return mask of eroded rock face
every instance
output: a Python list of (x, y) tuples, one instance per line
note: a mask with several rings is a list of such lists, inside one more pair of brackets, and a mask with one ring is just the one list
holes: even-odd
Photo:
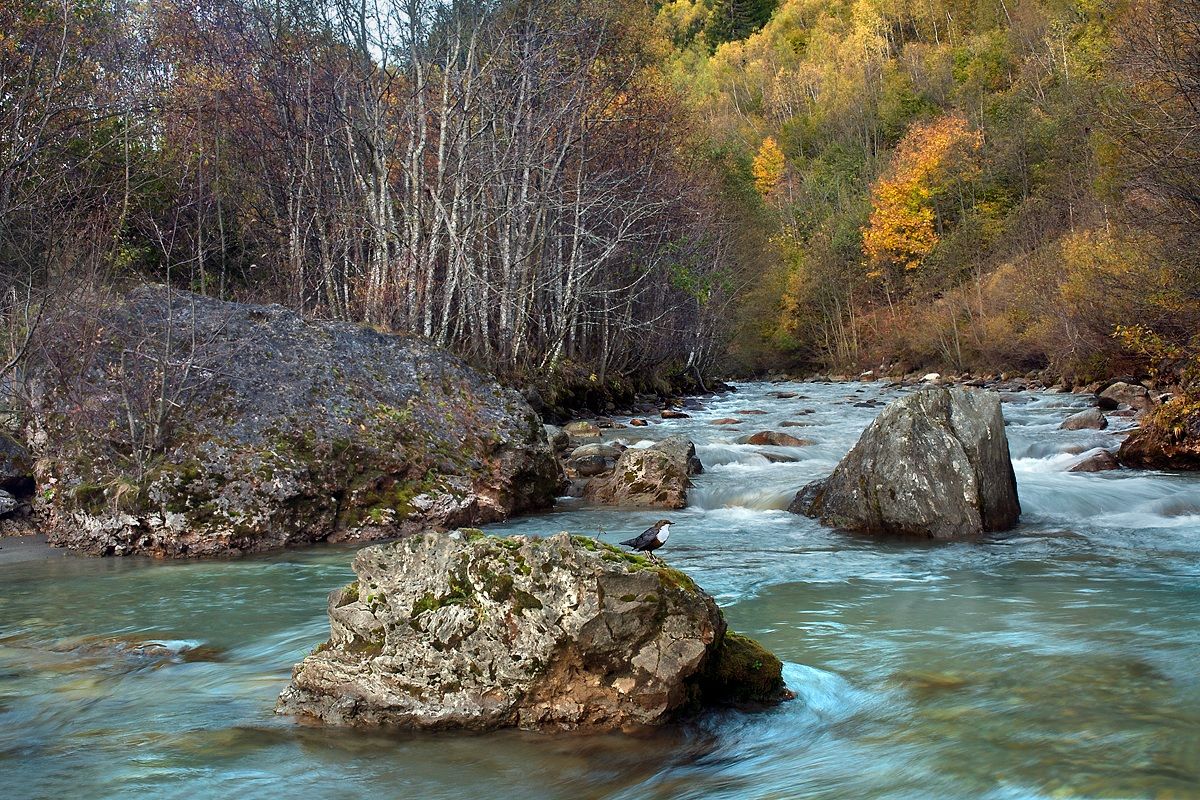
[[(235, 304), (147, 285), (101, 311), (98, 344), (78, 360), (79, 342), (63, 342), (58, 368), (39, 377), (30, 434), (40, 486), (51, 487), (41, 509), (48, 517), (50, 542), (98, 554), (142, 553), (170, 557), (248, 552), (328, 539), (391, 537), (433, 525), (453, 526), (495, 520), (552, 503), (562, 477), (541, 423), (524, 399), (450, 354), (423, 341), (336, 322), (309, 321), (282, 307)], [(160, 425), (155, 412), (164, 363), (170, 387), (165, 422)], [(161, 433), (160, 447), (145, 447), (156, 426)], [(126, 435), (130, 412), (138, 423), (137, 437)]]
[(878, 534), (908, 535), (946, 539), (972, 538), (986, 531), (1001, 531), (1015, 526), (1021, 512), (998, 395), (966, 388), (938, 388), (920, 391), (893, 402), (884, 409), (828, 478), (807, 485), (799, 492), (788, 510), (818, 518), (826, 525)]
[(687, 490), (691, 487), (690, 475), (697, 474), (702, 468), (693, 443), (682, 437), (674, 436), (646, 448), (629, 448), (622, 453), (610, 475), (591, 480), (585, 488), (585, 497), (595, 502), (614, 505), (673, 509), (687, 507)]
[(394, 726), (425, 729), (460, 728), (610, 729), (663, 723), (682, 711), (717, 702), (772, 702), (786, 697), (779, 661), (750, 640), (730, 635), (717, 604), (684, 574), (593, 540), (561, 533), (546, 539), (494, 538), (467, 529), (452, 535), (432, 533), (359, 551), (353, 564), (358, 580), (329, 596), (331, 638), (294, 668), (291, 684), (282, 692), (277, 710), (335, 725)]

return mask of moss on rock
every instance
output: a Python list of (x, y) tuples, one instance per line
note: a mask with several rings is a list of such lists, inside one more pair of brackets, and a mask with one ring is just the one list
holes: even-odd
[(720, 644), (713, 649), (710, 664), (701, 681), (701, 688), (706, 699), (739, 704), (763, 704), (774, 703), (791, 696), (784, 683), (782, 675), (782, 662), (773, 654), (752, 638), (728, 630)]

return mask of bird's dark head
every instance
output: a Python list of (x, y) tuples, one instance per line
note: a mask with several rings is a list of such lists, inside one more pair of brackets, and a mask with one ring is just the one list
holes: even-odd
[(663, 519), (656, 522), (653, 527), (656, 529), (660, 529), (665, 526), (673, 524), (670, 520)]

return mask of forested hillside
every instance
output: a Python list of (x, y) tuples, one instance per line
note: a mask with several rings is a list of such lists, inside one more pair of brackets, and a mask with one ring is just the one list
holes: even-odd
[(312, 317), (343, 319), (429, 338), (514, 381), (535, 378), (550, 385), (648, 384), (671, 374), (862, 368), (1049, 369), (1082, 380), (1153, 369), (1176, 373), (1196, 349), (1200, 299), (1195, 237), (1200, 217), (1199, 0), (750, 0), (443, 2), (431, 0), (165, 0), (16, 0), (0, 5), (0, 264), (7, 372), (37, 350), (39, 338), (76, 338), (83, 316), (124, 285), (151, 280), (226, 299), (278, 302)]
[(744, 370), (778, 366), (848, 369), (896, 366), (984, 370), (1043, 368), (1086, 381), (1120, 373), (1179, 368), (1200, 333), (1200, 277), (1195, 239), (1200, 211), (1200, 5), (1193, 0), (1134, 2), (1046, 0), (783, 0), (774, 8), (760, 0), (674, 0), (658, 12), (658, 28), (674, 45), (668, 73), (709, 129), (712, 160), (725, 168), (724, 201), (741, 224), (737, 258), (759, 272), (742, 309), (734, 353)]
[(147, 279), (221, 298), (279, 302), (312, 316), (344, 319), (425, 336), (512, 380), (532, 376), (587, 383), (711, 369), (728, 290), (725, 233), (712, 202), (707, 166), (691, 157), (693, 131), (686, 109), (662, 78), (649, 9), (637, 3), (543, 0), (507, 3), (203, 0), (132, 3), (115, 0), (15, 0), (0, 8), (0, 244), (11, 358), (19, 359), (29, 334), (61, 322), (58, 311), (102, 305), (107, 288)]

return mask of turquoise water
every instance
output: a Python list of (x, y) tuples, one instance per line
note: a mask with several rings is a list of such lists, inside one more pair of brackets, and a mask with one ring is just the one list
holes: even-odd
[[(725, 712), (647, 735), (547, 736), (529, 733), (406, 735), (310, 728), (273, 714), (274, 701), (295, 662), (326, 636), (325, 594), (349, 580), (352, 549), (328, 546), (250, 559), (180, 563), (88, 558), (34, 549), (0, 563), (0, 796), (18, 798), (330, 798), (377, 797), (682, 798), (1200, 798), (1200, 477), (1145, 473), (1066, 473), (1079, 451), (1117, 442), (1119, 432), (1059, 432), (1056, 423), (1083, 404), (1078, 397), (1047, 395), (1004, 406), (1025, 515), (1019, 529), (982, 543), (943, 545), (881, 542), (834, 532), (781, 510), (800, 485), (829, 471), (878, 409), (855, 407), (852, 402), (886, 393), (879, 386), (750, 385), (684, 420), (611, 433), (632, 443), (681, 431), (692, 436), (707, 467), (662, 554), (719, 598), (733, 627), (755, 636), (782, 657), (797, 700), (761, 714)], [(615, 540), (644, 529), (659, 514), (584, 508), (573, 501), (550, 513), (494, 527), (494, 531), (546, 534), (565, 529)], [(809, 448), (768, 448), (799, 460), (775, 465), (735, 438), (788, 420), (813, 424), (784, 430), (815, 441)], [(728, 415), (748, 421), (731, 432), (708, 423)], [(806, 396), (782, 401), (767, 394), (783, 388)]]

